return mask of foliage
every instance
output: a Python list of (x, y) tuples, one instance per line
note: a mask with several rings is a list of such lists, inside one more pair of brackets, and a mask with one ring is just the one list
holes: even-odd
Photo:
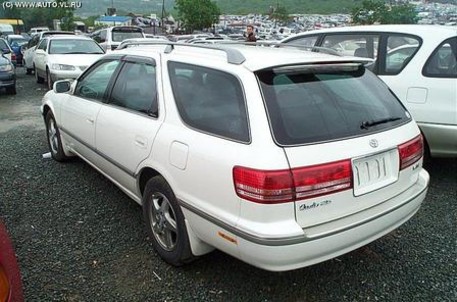
[(271, 18), (274, 20), (281, 22), (286, 22), (290, 20), (289, 15), (285, 6), (282, 6), (278, 5), (273, 11), (271, 15)]
[(379, 0), (364, 0), (361, 6), (353, 7), (352, 14), (353, 23), (358, 24), (372, 24), (376, 23), (387, 24), (412, 24), (417, 23), (418, 18), (414, 6), (410, 4), (402, 4), (390, 6), (383, 1)]
[(211, 28), (213, 24), (218, 22), (219, 15), (221, 14), (220, 10), (216, 3), (209, 0), (175, 0), (175, 8), (178, 12), (178, 18), (182, 23), (183, 27), (189, 32), (193, 32), (195, 30), (202, 30), (206, 28)]

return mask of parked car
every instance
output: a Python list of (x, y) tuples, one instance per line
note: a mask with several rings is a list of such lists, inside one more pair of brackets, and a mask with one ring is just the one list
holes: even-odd
[(115, 27), (106, 28), (98, 30), (92, 33), (90, 37), (100, 44), (101, 47), (108, 53), (113, 50), (114, 50), (119, 46), (121, 42), (127, 39), (140, 38), (145, 38), (142, 27), (132, 26), (113, 26)]
[(104, 50), (95, 41), (88, 37), (71, 35), (59, 35), (55, 36), (48, 36), (41, 40), (36, 49), (34, 59), (35, 75), (37, 83), (42, 83), (46, 81), (49, 89), (52, 89), (54, 81), (61, 79), (75, 79), (90, 65), (104, 54)]
[(42, 32), (45, 32), (50, 31), (49, 27), (34, 27), (30, 29), (29, 34), (32, 36), (36, 35)]
[(31, 74), (34, 69), (35, 69), (33, 63), (35, 52), (36, 47), (41, 40), (45, 37), (51, 35), (74, 35), (74, 32), (62, 31), (40, 31), (30, 39), (28, 43), (22, 47), (23, 57), (23, 66), (25, 66), (27, 74)]
[(15, 67), (16, 65), (16, 57), (13, 51), (6, 40), (2, 38), (0, 38), (0, 50), (2, 51), (2, 55), (6, 57)]
[(7, 41), (10, 47), (14, 53), (16, 58), (16, 61), (17, 65), (22, 65), (23, 61), (22, 46), (27, 45), (28, 41), (31, 40), (21, 35), (8, 35), (7, 37)]
[(56, 161), (65, 161), (69, 156), (78, 155), (112, 181), (135, 201), (142, 205), (147, 231), (158, 254), (170, 264), (181, 265), (216, 248), (257, 267), (274, 271), (291, 270), (324, 261), (362, 246), (396, 229), (416, 213), (427, 192), (429, 175), (422, 167), (423, 144), (419, 129), (406, 109), (384, 84), (357, 59), (303, 51), (290, 47), (278, 48), (223, 44), (210, 46), (155, 41), (148, 45), (120, 49), (98, 60), (73, 82), (59, 80), (44, 97), (41, 109), (44, 118), (51, 155)]
[(457, 157), (457, 32), (455, 27), (447, 26), (415, 25), (377, 25), (373, 26), (360, 26), (326, 29), (302, 33), (286, 39), (281, 43), (308, 46), (321, 46), (333, 48), (339, 51), (344, 51), (339, 47), (344, 43), (359, 44), (358, 48), (351, 48), (351, 55), (376, 59), (371, 68), (393, 91), (410, 111), (422, 131), (425, 140), (426, 154), (438, 157)]
[(16, 94), (16, 79), (15, 68), (13, 64), (7, 57), (3, 55), (2, 51), (0, 49), (0, 88), (5, 88), (7, 93), (10, 94)]
[(20, 302), (24, 301), (22, 289), (21, 273), (17, 261), (12, 243), (7, 230), (3, 222), (0, 219), (0, 301), (5, 302)]

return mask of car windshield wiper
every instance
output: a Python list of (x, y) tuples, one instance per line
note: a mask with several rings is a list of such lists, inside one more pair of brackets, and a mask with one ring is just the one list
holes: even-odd
[(373, 126), (377, 125), (394, 121), (401, 120), (401, 117), (390, 117), (381, 119), (378, 120), (364, 121), (360, 126), (361, 129), (368, 129)]

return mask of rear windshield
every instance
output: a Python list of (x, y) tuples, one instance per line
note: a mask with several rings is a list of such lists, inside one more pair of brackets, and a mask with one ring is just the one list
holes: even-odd
[(121, 42), (126, 39), (137, 38), (143, 38), (143, 34), (141, 30), (142, 29), (140, 29), (120, 28), (118, 29), (113, 29), (112, 32), (112, 41), (115, 42)]
[(360, 64), (355, 63), (335, 64), (309, 65), (282, 67), (259, 71), (257, 75), (264, 98), (273, 134), (277, 143), (281, 145), (297, 145), (336, 140), (368, 134), (397, 126), (410, 120), (410, 115), (382, 81)]

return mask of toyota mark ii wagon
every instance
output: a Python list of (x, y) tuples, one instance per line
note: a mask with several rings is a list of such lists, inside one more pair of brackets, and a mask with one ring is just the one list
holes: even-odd
[(94, 63), (74, 82), (58, 81), (44, 97), (42, 106), (52, 158), (60, 162), (74, 155), (79, 156), (112, 181), (143, 208), (147, 231), (158, 254), (170, 264), (181, 265), (216, 248), (252, 265), (268, 270), (277, 271), (296, 269), (332, 258), (360, 247), (396, 229), (416, 213), (426, 195), (429, 179), (428, 173), (422, 168), (423, 144), (419, 129), (406, 109), (380, 80), (355, 58), (346, 58), (292, 49), (234, 45), (195, 46), (166, 42), (152, 43), (117, 50)]

